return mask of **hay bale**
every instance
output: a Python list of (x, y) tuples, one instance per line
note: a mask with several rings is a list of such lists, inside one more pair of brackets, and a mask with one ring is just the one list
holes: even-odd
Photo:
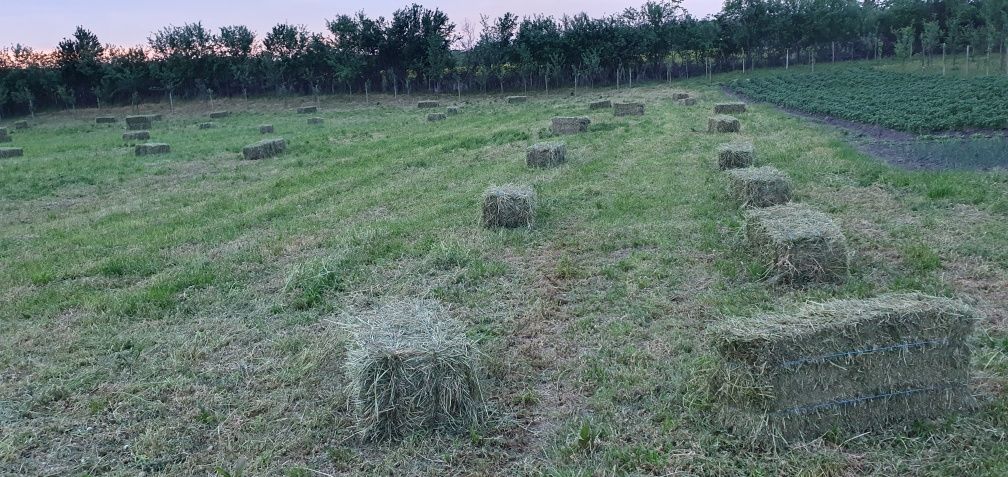
[(125, 120), (128, 130), (150, 130), (152, 127), (152, 120), (150, 116), (138, 115), (134, 116), (127, 116)]
[(728, 319), (710, 333), (718, 357), (708, 386), (718, 405), (717, 414), (731, 430), (759, 443), (785, 444), (818, 438), (830, 432), (857, 433), (903, 426), (972, 408), (973, 400), (968, 387), (970, 372), (970, 337), (978, 318), (971, 308), (957, 300), (913, 293), (887, 295), (865, 300), (842, 300), (807, 305), (793, 313), (772, 313), (745, 319)]
[(522, 104), (527, 102), (528, 100), (528, 96), (510, 96), (506, 98), (506, 100), (508, 104)]
[(691, 98), (691, 94), (689, 92), (681, 91), (673, 91), (672, 94), (672, 99), (675, 100), (681, 100), (689, 98)]
[(30, 126), (27, 120), (21, 120), (13, 123), (13, 126), (15, 130), (24, 130), (29, 128)]
[(318, 112), (318, 107), (316, 106), (302, 106), (297, 109), (297, 113), (300, 114), (314, 114)]
[(217, 127), (217, 124), (213, 122), (203, 122), (205, 123), (200, 123), (198, 126), (200, 130), (213, 129)]
[(573, 134), (587, 132), (589, 126), (591, 122), (590, 118), (586, 117), (554, 117), (552, 119), (551, 132), (556, 135)]
[(143, 115), (149, 118), (153, 122), (160, 121), (164, 120), (162, 114), (150, 114), (148, 115)]
[(274, 129), (273, 125), (260, 125), (258, 129), (260, 134), (270, 134), (274, 133)]
[(752, 249), (767, 268), (767, 279), (772, 283), (788, 283), (801, 285), (812, 282), (842, 282), (848, 274), (848, 257), (845, 238), (839, 226), (826, 214), (799, 204), (788, 204), (747, 210), (745, 214), (745, 235)]
[(645, 112), (645, 107), (643, 103), (612, 103), (614, 115), (618, 117), (627, 116), (642, 116)]
[(212, 119), (219, 119), (226, 118), (231, 116), (231, 112), (229, 111), (215, 111), (209, 113), (209, 117)]
[(446, 109), (447, 116), (448, 115), (458, 115), (460, 112), (460, 108), (456, 106), (451, 106)]
[(446, 114), (442, 113), (431, 113), (427, 115), (427, 121), (430, 122), (441, 121), (446, 119)]
[(0, 159), (5, 158), (22, 157), (24, 153), (22, 148), (0, 148)]
[(714, 105), (714, 114), (738, 114), (746, 112), (747, 108), (746, 104), (742, 102), (732, 102), (728, 103), (718, 103)]
[(13, 140), (12, 139), (7, 128), (5, 127), (0, 127), (0, 142), (10, 142)]
[(242, 151), (245, 160), (256, 160), (274, 157), (282, 153), (286, 150), (287, 144), (286, 140), (279, 138), (269, 139), (257, 142), (257, 143), (245, 146)]
[(484, 227), (491, 228), (495, 227), (514, 228), (523, 227), (530, 228), (534, 225), (534, 220), (537, 197), (535, 191), (529, 186), (505, 185), (503, 186), (492, 186), (486, 190), (483, 197), (482, 212), (482, 222)]
[(417, 433), (430, 432), (458, 433), (466, 431), (484, 421), (487, 415), (478, 370), (478, 350), (467, 337), (463, 325), (449, 316), (444, 306), (434, 301), (411, 300), (385, 304), (373, 311), (355, 316), (349, 326), (351, 339), (346, 355), (345, 370), (348, 392), (358, 430), (364, 441), (394, 441)]
[(723, 144), (718, 147), (718, 162), (720, 170), (749, 167), (753, 165), (755, 159), (754, 146), (751, 142), (736, 142), (727, 144)]
[(308, 119), (308, 121), (307, 121), (309, 125), (320, 125), (324, 124), (324, 118), (318, 117), (313, 117)]
[(151, 136), (149, 131), (143, 130), (138, 131), (127, 131), (122, 135), (123, 141), (128, 142), (144, 140), (144, 141), (149, 140)]
[(695, 98), (691, 97), (686, 97), (688, 98), (684, 98), (678, 99), (678, 104), (682, 106), (694, 106), (697, 104), (697, 100)]
[(734, 169), (727, 172), (729, 183), (728, 191), (730, 196), (744, 207), (765, 207), (784, 204), (791, 200), (792, 183), (788, 175), (773, 167), (766, 166)]
[(140, 144), (135, 147), (135, 155), (140, 156), (166, 154), (170, 152), (170, 147), (168, 144), (158, 143), (148, 143), (144, 144)]
[(739, 120), (731, 116), (723, 115), (717, 115), (709, 118), (708, 127), (708, 131), (712, 133), (725, 133), (740, 132), (740, 124)]
[(612, 108), (612, 104), (611, 100), (600, 100), (598, 101), (594, 101), (589, 104), (589, 110), (593, 110), (606, 109)]
[(96, 124), (113, 124), (117, 122), (117, 118), (115, 117), (107, 116), (103, 116), (101, 117), (96, 117), (95, 120)]
[(428, 109), (441, 107), (438, 101), (426, 100), (428, 101), (419, 101), (416, 106), (421, 109)]
[(566, 161), (566, 147), (565, 143), (559, 142), (557, 143), (538, 143), (529, 147), (527, 151), (527, 166), (532, 167), (552, 167), (560, 165)]

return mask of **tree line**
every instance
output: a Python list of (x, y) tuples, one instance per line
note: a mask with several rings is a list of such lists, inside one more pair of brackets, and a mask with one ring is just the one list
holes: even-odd
[(53, 51), (39, 51), (20, 44), (0, 50), (0, 115), (32, 114), (40, 108), (72, 108), (225, 96), (339, 93), (368, 94), (457, 93), (598, 86), (694, 76), (733, 69), (891, 56), (931, 58), (940, 47), (952, 55), (971, 47), (974, 52), (997, 53), (1000, 73), (1008, 70), (1008, 0), (726, 0), (719, 14), (697, 19), (682, 7), (679, 0), (650, 0), (640, 7), (594, 19), (583, 13), (558, 18), (538, 15), (523, 17), (508, 13), (496, 18), (482, 17), (479, 25), (453, 23), (444, 12), (414, 4), (395, 11), (390, 18), (341, 14), (326, 22), (326, 32), (310, 32), (302, 25), (278, 24), (262, 36), (243, 25), (226, 26), (214, 31), (199, 23), (165, 27), (151, 34), (144, 46), (124, 47), (103, 44), (95, 34), (80, 26)]

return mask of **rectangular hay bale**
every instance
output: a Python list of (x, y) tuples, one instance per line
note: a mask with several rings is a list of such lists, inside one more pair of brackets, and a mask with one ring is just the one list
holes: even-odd
[(307, 121), (309, 125), (320, 125), (324, 124), (324, 118), (318, 117), (313, 117), (308, 119), (308, 121)]
[(752, 142), (738, 142), (723, 144), (718, 147), (718, 162), (720, 170), (726, 170), (736, 168), (743, 168), (752, 166), (755, 160), (754, 146)]
[(0, 127), (0, 142), (12, 142), (12, 139), (7, 128), (5, 127)]
[(442, 121), (446, 119), (446, 114), (444, 113), (429, 113), (426, 118), (428, 122), (431, 122)]
[(765, 207), (784, 204), (791, 200), (792, 183), (788, 175), (773, 167), (766, 166), (762, 167), (751, 167), (734, 169), (727, 172), (729, 180), (728, 192), (730, 196), (744, 207)]
[(535, 191), (529, 186), (505, 185), (503, 186), (492, 186), (484, 192), (482, 207), (482, 222), (484, 227), (489, 228), (501, 227), (506, 228), (531, 228), (534, 224), (535, 212), (537, 197)]
[(527, 151), (527, 166), (532, 167), (552, 167), (560, 165), (566, 161), (566, 143), (538, 143), (529, 147)]
[(591, 121), (589, 117), (554, 117), (552, 120), (551, 129), (552, 133), (556, 135), (573, 134), (587, 132)]
[(244, 147), (242, 153), (245, 160), (256, 160), (274, 157), (282, 153), (286, 150), (287, 144), (286, 139), (278, 138), (260, 141)]
[(678, 99), (678, 104), (682, 106), (694, 106), (697, 104), (697, 100), (695, 98), (691, 97), (688, 97), (684, 98)]
[(123, 133), (122, 137), (123, 141), (129, 142), (131, 141), (150, 140), (151, 136), (149, 131), (143, 130), (137, 131), (127, 131)]
[(768, 280), (772, 283), (787, 283), (799, 285), (814, 282), (841, 282), (847, 277), (849, 260), (847, 252), (846, 240), (838, 224), (828, 215), (803, 205), (790, 203), (771, 207), (746, 210), (745, 215), (745, 234), (750, 246), (766, 267)]
[(424, 101), (419, 101), (416, 106), (420, 109), (429, 109), (441, 107), (438, 101), (428, 100)]
[(274, 133), (274, 129), (273, 125), (260, 125), (258, 128), (260, 134), (270, 134)]
[(508, 104), (522, 104), (527, 102), (528, 100), (528, 96), (510, 96), (506, 98), (506, 100)]
[(20, 120), (13, 123), (13, 126), (15, 130), (24, 130), (29, 128), (30, 126), (27, 120)]
[(453, 106), (446, 108), (446, 113), (449, 115), (456, 115), (460, 113), (460, 108), (456, 106)]
[(731, 102), (727, 103), (718, 103), (714, 105), (714, 114), (738, 114), (743, 113), (747, 111), (747, 105), (742, 102)]
[(140, 156), (164, 154), (170, 153), (170, 147), (168, 144), (158, 143), (148, 143), (144, 144), (140, 144), (135, 147), (135, 155)]
[(302, 106), (297, 109), (297, 113), (300, 114), (314, 114), (318, 112), (318, 107), (316, 106)]
[(231, 116), (231, 112), (229, 111), (215, 111), (209, 113), (209, 117), (212, 119), (219, 119), (226, 118)]
[(0, 158), (7, 158), (22, 157), (24, 153), (23, 148), (0, 148)]
[(600, 100), (598, 101), (594, 101), (589, 104), (589, 110), (593, 110), (606, 109), (612, 108), (612, 104), (611, 100)]
[(740, 124), (739, 120), (731, 116), (723, 115), (715, 115), (717, 116), (710, 117), (708, 123), (708, 132), (713, 133), (735, 133), (740, 132)]
[(199, 124), (198, 127), (201, 130), (213, 129), (217, 127), (217, 124), (213, 122), (205, 122)]
[(104, 116), (102, 117), (96, 117), (95, 120), (96, 124), (113, 124), (117, 122), (117, 118), (115, 117), (108, 116)]
[(957, 300), (914, 293), (882, 295), (868, 300), (839, 300), (803, 306), (795, 313), (772, 313), (745, 319), (731, 319), (715, 327), (712, 333), (717, 360), (709, 385), (720, 406), (716, 414), (735, 433), (752, 439), (755, 443), (777, 445), (816, 439), (830, 432), (855, 433), (908, 426), (916, 422), (970, 409), (974, 403), (968, 387), (970, 372), (970, 340), (977, 318), (974, 310)]
[(679, 100), (686, 99), (691, 97), (691, 94), (689, 92), (681, 91), (676, 91), (672, 92), (672, 99), (675, 100)]
[(128, 130), (150, 130), (152, 127), (152, 120), (150, 116), (142, 115), (137, 115), (135, 116), (127, 116), (125, 120)]
[(613, 103), (612, 107), (613, 107), (614, 116), (620, 117), (627, 116), (641, 116), (645, 114), (645, 105), (642, 103)]

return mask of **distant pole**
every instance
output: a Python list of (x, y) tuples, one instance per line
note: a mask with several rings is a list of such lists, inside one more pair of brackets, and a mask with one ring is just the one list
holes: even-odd
[(786, 49), (785, 68), (786, 70), (789, 69), (789, 65), (790, 51), (789, 49)]
[(946, 43), (942, 42), (942, 75), (945, 76), (946, 74)]
[(965, 74), (967, 78), (969, 76), (970, 56), (970, 51), (971, 45), (967, 45), (966, 50), (966, 63)]
[(832, 62), (834, 62), (835, 64), (836, 56), (835, 41), (833, 41), (832, 43), (831, 41), (832, 58)]

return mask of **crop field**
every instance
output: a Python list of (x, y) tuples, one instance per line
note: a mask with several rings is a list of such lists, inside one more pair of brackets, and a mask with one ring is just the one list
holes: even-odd
[(787, 108), (915, 133), (1004, 129), (1008, 128), (1008, 78), (1003, 75), (963, 78), (952, 75), (944, 77), (939, 73), (909, 73), (865, 66), (859, 68), (841, 67), (826, 74), (804, 73), (788, 74), (782, 73), (737, 80), (730, 84), (731, 88), (753, 99), (770, 102)]
[[(316, 126), (294, 111), (305, 100), (220, 100), (213, 107), (234, 112), (204, 130), (209, 104), (147, 105), (140, 112), (166, 115), (151, 128), (152, 140), (171, 144), (170, 154), (138, 157), (121, 138), (123, 125), (96, 125), (94, 116), (133, 114), (125, 109), (41, 115), (12, 138), (25, 157), (0, 159), (0, 475), (556, 475), (1008, 475), (1008, 172), (899, 170), (857, 152), (834, 130), (795, 118), (768, 105), (750, 104), (737, 135), (706, 133), (713, 104), (728, 100), (717, 84), (695, 82), (532, 95), (525, 104), (507, 104), (502, 96), (462, 97), (459, 114), (428, 123), (425, 115), (457, 103), (452, 97), (322, 97)], [(976, 411), (899, 429), (850, 436), (839, 434), (778, 450), (761, 449), (711, 423), (712, 402), (701, 381), (712, 351), (706, 330), (730, 318), (836, 298), (862, 298), (906, 290), (961, 298), (983, 315), (973, 344), (971, 389), (979, 401)], [(418, 435), (394, 443), (363, 443), (356, 434), (344, 370), (348, 318), (385, 300), (438, 299), (477, 345), (488, 419), (461, 435)], [(854, 69), (831, 77), (797, 76), (738, 81), (732, 86), (756, 98), (907, 130), (1005, 127), (1008, 87), (1004, 80), (947, 80), (934, 89), (934, 79)], [(742, 213), (726, 194), (728, 180), (718, 168), (717, 146), (733, 138), (753, 141), (757, 165), (773, 165), (793, 178), (794, 200), (832, 215), (846, 236), (852, 254), (850, 276), (840, 283), (797, 288), (766, 283), (764, 266), (743, 247)], [(481, 195), (489, 185), (532, 185), (540, 202), (534, 227), (508, 230), (480, 226)], [(290, 144), (274, 159), (241, 160), (242, 147), (260, 140), (259, 124), (270, 124)], [(553, 169), (526, 167), (526, 147), (541, 141), (566, 141), (567, 162)], [(558, 138), (549, 135), (550, 117), (584, 115), (592, 120), (587, 132)], [(588, 110), (589, 102), (601, 99), (644, 102), (644, 116), (614, 117), (611, 110)], [(696, 106), (679, 105), (672, 89), (689, 89), (698, 99)], [(438, 110), (418, 110), (417, 99), (438, 99)]]

